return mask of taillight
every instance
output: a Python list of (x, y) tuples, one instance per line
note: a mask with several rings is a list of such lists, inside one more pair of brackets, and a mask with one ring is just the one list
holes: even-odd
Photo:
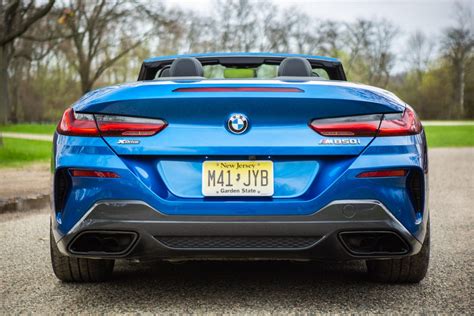
[(96, 115), (97, 124), (102, 136), (151, 136), (156, 134), (162, 130), (167, 126), (167, 123), (159, 119), (150, 119), (120, 116), (102, 115)]
[(58, 134), (73, 136), (151, 136), (156, 134), (165, 128), (168, 124), (164, 121), (159, 119), (152, 119), (131, 117), (111, 115), (99, 115), (76, 113), (71, 107), (65, 111), (57, 129)]
[(422, 130), (422, 126), (414, 111), (411, 107), (407, 106), (403, 113), (383, 114), (367, 115), (313, 120), (310, 124), (311, 128), (323, 136), (345, 136), (349, 137), (354, 136), (366, 137), (385, 136), (401, 136), (419, 134)]
[(420, 121), (417, 117), (414, 111), (411, 107), (407, 106), (403, 113), (391, 114), (386, 114), (380, 126), (378, 136), (399, 136), (419, 134), (422, 130), (422, 126)]
[(376, 114), (374, 115), (369, 115), (335, 118), (313, 120), (310, 125), (311, 128), (323, 136), (367, 136), (371, 137), (375, 136), (379, 127), (382, 116), (381, 114)]
[(99, 136), (99, 132), (93, 116), (92, 114), (75, 113), (72, 108), (68, 108), (64, 113), (60, 122), (58, 125), (57, 130), (58, 133), (63, 135), (78, 136)]

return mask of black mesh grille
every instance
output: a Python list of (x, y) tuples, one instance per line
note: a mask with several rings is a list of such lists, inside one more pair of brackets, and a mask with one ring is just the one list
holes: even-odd
[(169, 248), (184, 249), (302, 249), (307, 248), (315, 244), (321, 237), (241, 237), (219, 236), (214, 237), (178, 236), (171, 237), (161, 236), (155, 236), (156, 239)]

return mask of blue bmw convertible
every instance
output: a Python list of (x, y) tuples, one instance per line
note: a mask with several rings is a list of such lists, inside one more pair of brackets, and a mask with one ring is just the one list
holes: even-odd
[(390, 92), (375, 87), (347, 82), (341, 62), (334, 58), (300, 55), (251, 53), (227, 53), (172, 56), (147, 59), (143, 64), (136, 82), (102, 88), (88, 93), (65, 111), (54, 136), (51, 229), (51, 254), (54, 273), (61, 281), (88, 282), (107, 280), (112, 274), (115, 260), (272, 259), (301, 260), (365, 260), (369, 277), (380, 282), (420, 282), (427, 273), (430, 249), (429, 216), (427, 201), (428, 185), (427, 145), (423, 128), (413, 109)]

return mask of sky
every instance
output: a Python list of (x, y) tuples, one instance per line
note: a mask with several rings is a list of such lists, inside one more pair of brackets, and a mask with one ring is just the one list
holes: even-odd
[[(409, 33), (416, 30), (421, 30), (428, 34), (436, 34), (446, 27), (454, 23), (452, 15), (453, 5), (457, 0), (273, 0), (272, 2), (282, 7), (290, 7), (295, 6), (310, 15), (320, 19), (330, 19), (348, 22), (355, 20), (359, 17), (372, 18), (385, 18), (393, 22), (400, 27), (403, 33)], [(178, 6), (185, 9), (196, 10), (207, 14), (209, 7), (213, 4), (213, 0), (165, 0), (170, 6)], [(474, 9), (474, 0), (460, 0), (465, 3)]]
[[(407, 48), (405, 45), (407, 37), (412, 33), (419, 30), (430, 36), (437, 36), (447, 27), (455, 24), (454, 14), (453, 9), (455, 2), (461, 2), (470, 7), (474, 13), (474, 0), (273, 0), (272, 2), (283, 8), (295, 7), (313, 17), (319, 19), (330, 19), (343, 22), (350, 22), (355, 20), (360, 17), (370, 19), (375, 18), (379, 19), (384, 18), (389, 20), (399, 27), (400, 33), (395, 43), (395, 50), (398, 54), (402, 55)], [(168, 5), (197, 11), (205, 14), (209, 14), (209, 9), (213, 4), (215, 0), (166, 0)], [(397, 62), (397, 70), (402, 70), (403, 65)]]

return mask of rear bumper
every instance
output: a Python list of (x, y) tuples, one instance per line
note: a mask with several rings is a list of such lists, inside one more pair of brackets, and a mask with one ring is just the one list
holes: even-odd
[[(96, 203), (63, 237), (58, 230), (54, 232), (60, 251), (69, 256), (100, 258), (118, 258), (141, 259), (153, 258), (174, 259), (229, 258), (267, 259), (268, 258), (346, 260), (362, 258), (382, 258), (406, 256), (415, 254), (421, 249), (421, 244), (392, 214), (381, 202), (373, 200), (338, 200), (309, 215), (299, 216), (187, 216), (165, 215), (142, 201), (104, 201)], [(363, 232), (394, 232), (405, 244), (407, 249), (402, 253), (393, 254), (389, 253), (359, 254), (350, 251), (341, 240), (341, 233), (354, 231)], [(87, 232), (132, 232), (136, 237), (127, 249), (120, 253), (91, 252), (78, 253), (71, 250), (71, 246), (81, 234)]]

